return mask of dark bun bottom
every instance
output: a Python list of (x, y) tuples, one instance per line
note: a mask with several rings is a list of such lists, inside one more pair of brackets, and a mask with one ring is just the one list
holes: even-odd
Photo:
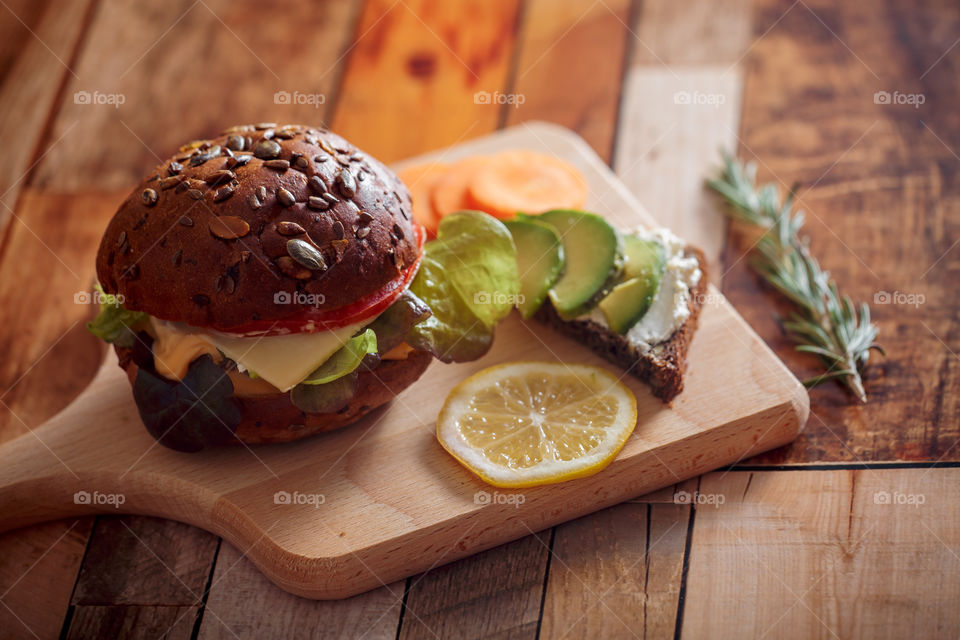
[[(430, 353), (414, 350), (404, 360), (384, 360), (372, 371), (359, 372), (357, 391), (346, 407), (335, 413), (305, 413), (293, 405), (287, 393), (262, 396), (236, 397), (242, 409), (242, 420), (235, 433), (240, 442), (251, 444), (285, 443), (323, 432), (335, 430), (353, 423), (389, 401), (419, 378), (426, 370), (432, 360)], [(124, 358), (118, 347), (121, 362), (126, 361), (125, 369), (132, 385), (139, 368), (131, 358)]]

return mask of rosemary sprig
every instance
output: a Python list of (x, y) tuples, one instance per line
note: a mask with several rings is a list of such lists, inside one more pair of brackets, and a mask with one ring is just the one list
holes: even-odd
[(792, 188), (781, 204), (778, 190), (772, 182), (761, 186), (756, 185), (756, 167), (754, 163), (743, 164), (730, 154), (723, 152), (724, 168), (719, 178), (708, 181), (708, 185), (722, 196), (728, 205), (724, 208), (729, 217), (764, 230), (750, 262), (750, 266), (797, 307), (787, 320), (781, 319), (781, 325), (796, 344), (796, 350), (817, 355), (827, 368), (823, 374), (804, 381), (805, 386), (813, 387), (829, 380), (839, 380), (862, 402), (868, 401), (860, 374), (867, 363), (871, 348), (884, 352), (875, 341), (878, 334), (878, 327), (871, 323), (869, 307), (864, 302), (857, 308), (848, 296), (840, 296), (836, 285), (809, 252), (809, 238), (798, 235), (805, 219), (802, 210), (793, 211), (795, 193)]

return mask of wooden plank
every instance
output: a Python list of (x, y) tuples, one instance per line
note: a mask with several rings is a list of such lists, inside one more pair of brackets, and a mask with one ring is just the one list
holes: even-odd
[(283, 638), (301, 636), (306, 629), (311, 638), (363, 637), (371, 640), (392, 638), (396, 636), (404, 592), (404, 581), (399, 581), (349, 599), (338, 601), (313, 601), (293, 596), (275, 586), (231, 544), (224, 542), (219, 553), (199, 637), (203, 640), (240, 637)]
[(93, 517), (66, 521), (56, 521), (5, 534), (0, 537), (0, 627), (5, 637), (56, 637), (60, 632), (62, 621), (68, 610), (70, 597), (93, 522)]
[[(88, 295), (95, 276), (94, 257), (103, 228), (123, 194), (116, 192), (89, 192), (66, 194), (48, 194), (29, 189), (21, 197), (19, 219), (11, 225), (8, 245), (0, 259), (0, 270), (7, 276), (0, 281), (0, 305), (6, 330), (0, 336), (0, 351), (6, 355), (0, 363), (0, 401), (0, 442), (9, 440), (39, 425), (61, 409), (83, 389), (96, 371), (105, 348), (84, 330), (83, 323), (97, 312)], [(42, 282), (44, 286), (23, 286), (27, 282)]]
[(545, 574), (550, 535), (548, 530), (438, 568), (411, 578), (400, 635), (402, 639), (483, 637), (496, 638), (535, 638)]
[(629, 42), (630, 0), (618, 0), (598, 3), (581, 0), (532, 0), (525, 5), (518, 43), (518, 56), (511, 93), (521, 99), (505, 108), (507, 126), (530, 120), (544, 120), (565, 126), (582, 136), (607, 163), (611, 162), (625, 55)]
[(730, 68), (741, 60), (752, 39), (751, 26), (751, 0), (719, 0), (707, 3), (680, 3), (667, 0), (640, 0), (640, 7), (635, 25), (634, 64), (676, 68), (721, 65)]
[[(669, 227), (693, 244), (703, 249), (711, 266), (719, 265), (726, 224), (715, 208), (715, 203), (702, 187), (704, 178), (715, 168), (719, 148), (734, 148), (742, 80), (737, 70), (726, 73), (726, 68), (701, 66), (687, 69), (664, 69), (651, 66), (637, 66), (629, 71), (625, 83), (622, 114), (614, 167), (618, 175), (660, 224)], [(715, 267), (708, 272), (712, 282), (718, 283), (723, 271)]]
[[(643, 598), (646, 569), (647, 520), (649, 512), (647, 505), (626, 503), (558, 527), (550, 560), (550, 570), (544, 602), (541, 632), (549, 639), (569, 635), (575, 637), (595, 636), (604, 638), (643, 634)], [(602, 553), (602, 561), (597, 563), (598, 553)], [(580, 606), (570, 607), (575, 601)]]
[[(76, 91), (123, 96), (123, 104), (75, 104), (71, 98), (62, 105), (49, 137), (56, 139), (70, 131), (53, 154), (38, 167), (33, 187), (60, 191), (87, 189), (91, 184), (110, 189), (126, 189), (187, 140), (212, 135), (233, 124), (266, 121), (321, 123), (334, 100), (339, 58), (349, 38), (355, 5), (348, 0), (311, 4), (295, 3), (265, 20), (262, 5), (254, 0), (197, 2), (182, 0), (152, 7), (131, 3), (99, 8), (86, 40), (97, 44), (85, 48), (77, 63), (78, 79), (71, 78), (65, 94), (72, 97)], [(276, 98), (276, 92), (288, 92), (290, 101)]]
[(960, 546), (960, 511), (956, 510), (955, 488), (960, 480), (960, 468), (923, 469), (712, 473), (702, 478), (702, 496), (723, 496), (723, 505), (697, 505), (682, 631), (688, 637), (850, 638), (937, 637), (960, 628), (960, 612), (955, 605), (960, 593), (956, 576), (960, 563), (956, 549)]
[(113, 638), (185, 640), (190, 638), (199, 607), (169, 606), (132, 606), (116, 605), (114, 606), (75, 606), (65, 638), (71, 639), (102, 638)]
[[(5, 251), (0, 258), (0, 305), (6, 330), (0, 334), (0, 352), (5, 355), (0, 366), (0, 442), (8, 441), (38, 426), (69, 403), (91, 379), (105, 350), (83, 327), (83, 322), (94, 312), (90, 304), (74, 304), (74, 294), (88, 289), (94, 273), (92, 254), (99, 241), (100, 230), (111, 213), (116, 194), (91, 193), (47, 195), (28, 190), (21, 196), (18, 210), (22, 220), (11, 222)], [(0, 607), (0, 628), (16, 630), (18, 635), (56, 636), (67, 609), (93, 523), (92, 519), (60, 521), (18, 530), (0, 537), (0, 593), (9, 592), (0, 599), (8, 607)], [(44, 286), (23, 286), (30, 281), (42, 282)], [(53, 455), (48, 457), (47, 464), (59, 465)]]
[[(637, 38), (633, 45), (631, 67), (625, 80), (614, 170), (659, 223), (671, 227), (689, 241), (703, 249), (712, 267), (719, 265), (727, 225), (702, 187), (704, 178), (716, 167), (718, 148), (735, 148), (743, 78), (737, 60), (748, 47), (750, 5), (745, 0), (729, 0), (722, 8), (711, 2), (691, 7), (666, 0), (655, 0), (642, 3), (634, 28)], [(714, 268), (709, 273), (712, 282), (719, 283), (722, 269)]]
[[(673, 638), (680, 606), (680, 595), (684, 579), (683, 572), (692, 509), (688, 504), (650, 504), (646, 578), (644, 614), (645, 619), (644, 638)], [(687, 483), (694, 490), (696, 478)], [(674, 499), (683, 500), (683, 493)]]
[(71, 602), (76, 605), (199, 605), (219, 543), (217, 537), (204, 531), (179, 522), (154, 518), (122, 516), (118, 517), (100, 517), (93, 532)]
[(684, 554), (691, 511), (689, 497), (695, 494), (700, 478), (692, 478), (681, 483), (628, 501), (620, 505), (556, 527), (548, 580), (544, 597), (541, 631), (543, 637), (598, 635), (606, 638), (632, 634), (644, 638), (673, 637), (681, 587)]
[(38, 149), (57, 96), (67, 78), (73, 74), (70, 68), (91, 4), (90, 0), (75, 2), (67, 0), (56, 0), (48, 2), (16, 2), (4, 5), (0, 11), (4, 16), (0, 37), (0, 138), (7, 141), (4, 154), (0, 154), (0, 232), (4, 231), (14, 211), (30, 165), (47, 149)]
[(53, 0), (44, 1), (22, 0), (11, 0), (5, 3), (5, 19), (0, 22), (0, 81), (4, 80), (10, 72), (34, 36), (31, 32), (35, 32), (49, 5)]
[(444, 147), (495, 130), (503, 106), (476, 98), (481, 93), (506, 92), (519, 4), (517, 0), (471, 1), (459, 3), (425, 0), (397, 3), (390, 0), (368, 0), (360, 19), (355, 45), (351, 51), (332, 128), (348, 139), (385, 162), (392, 162), (428, 150)]
[[(960, 184), (957, 174), (960, 134), (955, 122), (960, 60), (955, 50), (945, 56), (960, 29), (960, 14), (931, 2), (889, 12), (873, 12), (848, 3), (810, 2), (785, 13), (790, 2), (767, 0), (759, 3), (755, 36), (771, 30), (752, 48), (745, 91), (741, 157), (758, 160), (760, 179), (787, 186), (797, 182), (814, 253), (853, 299), (870, 303), (888, 356), (874, 358), (865, 379), (870, 403), (858, 408), (840, 386), (831, 383), (812, 392), (813, 414), (804, 433), (791, 447), (765, 455), (754, 463), (960, 460), (960, 399), (950, 391), (960, 386), (960, 334), (957, 330), (956, 282), (960, 271)], [(725, 259), (724, 293), (765, 340), (801, 378), (819, 372), (816, 359), (795, 352), (773, 319), (779, 297), (748, 271), (742, 256), (751, 244), (741, 233), (732, 233)], [(924, 96), (921, 106), (874, 103), (873, 91)]]

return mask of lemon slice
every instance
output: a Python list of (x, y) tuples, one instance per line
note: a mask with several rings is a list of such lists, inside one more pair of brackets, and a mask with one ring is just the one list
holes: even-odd
[(438, 417), (437, 436), (442, 446), (461, 463), (485, 481), (499, 487), (526, 487), (563, 481), (596, 473), (608, 465), (622, 448), (636, 425), (636, 398), (615, 376), (603, 369), (585, 365), (536, 362), (517, 362), (487, 368), (466, 379), (450, 392)]

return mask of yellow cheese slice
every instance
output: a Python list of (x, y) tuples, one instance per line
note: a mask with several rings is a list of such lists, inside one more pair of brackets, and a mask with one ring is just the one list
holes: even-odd
[(180, 380), (186, 375), (191, 362), (203, 355), (210, 354), (215, 362), (219, 362), (222, 356), (202, 333), (193, 333), (182, 330), (177, 324), (151, 318), (151, 322), (155, 339), (152, 347), (155, 369), (161, 375), (169, 379)]
[(201, 332), (188, 326), (151, 318), (157, 337), (154, 344), (155, 362), (160, 370), (159, 353), (164, 355), (162, 366), (164, 370), (178, 375), (168, 377), (183, 378), (190, 361), (203, 353), (197, 342), (205, 342), (239, 364), (243, 369), (251, 371), (282, 391), (287, 391), (299, 383), (337, 351), (355, 334), (373, 319), (329, 331), (261, 337), (236, 337), (214, 332)]
[(365, 321), (333, 330), (314, 333), (296, 333), (278, 336), (237, 338), (215, 333), (208, 334), (212, 343), (229, 358), (235, 361), (245, 369), (253, 372), (282, 391), (287, 391), (299, 383), (337, 351), (369, 321)]

